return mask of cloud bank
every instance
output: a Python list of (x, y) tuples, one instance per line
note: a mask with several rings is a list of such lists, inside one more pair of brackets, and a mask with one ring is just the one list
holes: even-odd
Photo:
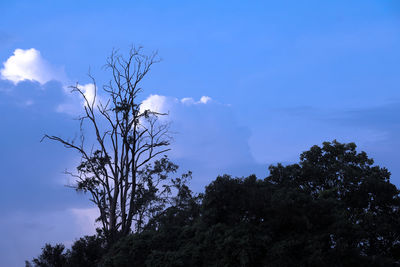
[(56, 80), (60, 81), (64, 79), (65, 76), (63, 70), (59, 69), (58, 70), (52, 66), (45, 60), (42, 58), (41, 53), (37, 50), (33, 48), (29, 49), (16, 49), (13, 54), (3, 63), (3, 67), (0, 71), (1, 79), (10, 81), (17, 84), (22, 81), (26, 80), (39, 82), (42, 85), (52, 80)]
[(219, 103), (208, 96), (202, 96), (199, 100), (189, 97), (180, 99), (173, 97), (158, 95), (151, 95), (142, 102), (141, 111), (149, 110), (161, 113), (167, 113), (169, 116), (161, 116), (162, 120), (171, 122), (170, 130), (174, 138), (171, 149), (170, 155), (173, 161), (180, 165), (183, 171), (189, 170), (193, 171), (193, 185), (195, 190), (202, 191), (203, 187), (219, 175), (227, 173), (237, 176), (243, 176), (251, 174), (250, 172), (256, 173), (262, 177), (267, 171), (267, 167), (256, 163), (251, 153), (248, 141), (250, 137), (250, 131), (247, 127), (240, 125), (235, 115), (231, 106), (226, 105)]
[[(66, 96), (61, 100), (57, 99), (59, 102), (54, 110), (55, 111), (65, 113), (72, 115), (76, 115), (82, 106), (87, 105), (83, 98), (83, 97), (77, 94), (71, 94), (68, 85), (69, 82), (63, 68), (58, 68), (52, 65), (42, 57), (41, 52), (34, 48), (28, 49), (15, 49), (14, 53), (3, 64), (3, 66), (0, 70), (0, 77), (3, 81), (0, 85), (0, 91), (16, 91), (21, 83), (36, 83), (36, 85), (32, 84), (31, 87), (37, 89), (37, 83), (42, 90), (59, 90)], [(95, 99), (95, 85), (92, 83), (76, 85), (83, 93), (90, 103)], [(29, 99), (25, 101), (23, 105), (28, 106), (34, 105), (40, 101)], [(48, 84), (54, 83), (55, 81), (63, 86), (48, 86)], [(27, 95), (33, 94), (26, 91)], [(96, 101), (100, 98), (97, 94)], [(8, 82), (10, 84), (4, 84)]]

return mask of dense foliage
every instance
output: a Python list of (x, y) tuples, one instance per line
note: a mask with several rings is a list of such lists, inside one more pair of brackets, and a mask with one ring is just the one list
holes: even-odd
[(270, 175), (262, 180), (252, 175), (246, 178), (233, 178), (227, 175), (219, 177), (207, 186), (204, 195), (194, 196), (184, 184), (173, 205), (159, 213), (142, 231), (123, 238), (110, 249), (104, 250), (104, 244), (99, 237), (86, 237), (77, 241), (69, 252), (61, 252), (64, 248), (61, 244), (54, 247), (46, 245), (41, 256), (33, 261), (34, 266), (395, 266), (400, 265), (400, 201), (399, 190), (389, 181), (390, 175), (387, 169), (372, 165), (373, 161), (364, 152), (358, 153), (354, 144), (342, 144), (335, 141), (324, 143), (322, 147), (316, 146), (300, 155), (300, 163), (286, 166), (280, 164), (270, 167)]

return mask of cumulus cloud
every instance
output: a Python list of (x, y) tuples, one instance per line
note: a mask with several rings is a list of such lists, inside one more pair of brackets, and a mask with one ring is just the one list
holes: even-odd
[(8, 80), (16, 84), (24, 80), (35, 81), (39, 82), (40, 84), (44, 84), (52, 80), (63, 80), (64, 74), (62, 70), (58, 70), (51, 66), (47, 61), (43, 59), (39, 51), (33, 48), (25, 50), (23, 49), (16, 49), (13, 54), (3, 63), (3, 67), (0, 71), (0, 75), (2, 80)]
[(203, 96), (201, 97), (199, 102), (205, 104), (207, 104), (210, 100), (211, 102), (211, 97), (205, 96)]
[(248, 175), (252, 172), (263, 175), (266, 171), (266, 167), (261, 170), (251, 155), (248, 141), (250, 134), (248, 128), (241, 126), (238, 122), (231, 107), (211, 100), (211, 97), (204, 96), (197, 100), (191, 97), (179, 99), (175, 97), (171, 97), (159, 95), (151, 95), (142, 102), (141, 111), (148, 110), (164, 113), (170, 113), (162, 119), (171, 121), (170, 130), (174, 135), (174, 142), (172, 143), (170, 155), (173, 161), (185, 169), (181, 171), (189, 170), (193, 171), (193, 181), (194, 189), (198, 190), (213, 179), (219, 174), (228, 173), (239, 176)]
[[(78, 89), (82, 91), (85, 97), (90, 104), (94, 102), (92, 101), (95, 101), (95, 97), (96, 97), (96, 101), (98, 100), (98, 96), (96, 96), (96, 89), (94, 84), (92, 83), (88, 83), (90, 84), (81, 85), (77, 85)], [(87, 105), (86, 100), (83, 104), (86, 106)]]
[(175, 98), (171, 98), (164, 96), (154, 94), (156, 95), (151, 95), (142, 102), (140, 108), (140, 112), (142, 113), (147, 110), (149, 110), (153, 112), (164, 113), (168, 113), (169, 109), (173, 103), (177, 101), (177, 99)]
[[(44, 59), (39, 51), (34, 48), (29, 49), (16, 49), (13, 54), (3, 64), (3, 66), (0, 70), (0, 92), (6, 92), (11, 95), (15, 95), (18, 88), (22, 86), (31, 88), (31, 92), (24, 90), (27, 97), (31, 95), (35, 92), (50, 90), (51, 94), (59, 93), (63, 94), (63, 98), (53, 99), (52, 107), (56, 102), (54, 101), (59, 101), (56, 106), (55, 111), (75, 115), (79, 114), (83, 107), (86, 103), (79, 94), (70, 94), (70, 89), (67, 85), (69, 82), (62, 68), (57, 68), (53, 66)], [(92, 103), (96, 97), (96, 103), (101, 98), (96, 93), (96, 89), (93, 83), (89, 83), (76, 86), (82, 91), (89, 102)], [(32, 97), (24, 101), (26, 102), (18, 105), (27, 107), (36, 105), (44, 101)], [(53, 85), (58, 82), (57, 86)], [(63, 85), (60, 88), (59, 84)], [(35, 90), (38, 88), (42, 90)], [(49, 86), (51, 84), (54, 86)]]

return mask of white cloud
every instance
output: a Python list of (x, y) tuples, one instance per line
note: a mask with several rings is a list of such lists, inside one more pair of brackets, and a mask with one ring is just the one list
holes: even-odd
[(142, 102), (140, 108), (140, 112), (142, 113), (147, 110), (149, 110), (153, 112), (164, 113), (168, 113), (170, 108), (172, 104), (177, 102), (177, 98), (168, 97), (160, 95), (150, 95), (149, 97)]
[(16, 49), (13, 55), (8, 58), (3, 64), (3, 67), (0, 71), (1, 79), (8, 80), (16, 84), (20, 82), (25, 80), (36, 81), (42, 84), (52, 80), (63, 80), (65, 75), (62, 70), (58, 70), (53, 67), (46, 61), (42, 58), (40, 52), (33, 48), (25, 50), (21, 49)]
[[(173, 134), (174, 140), (171, 145), (172, 150), (169, 152), (171, 159), (186, 170), (192, 170), (195, 183), (196, 190), (201, 188), (209, 182), (219, 174), (228, 173), (235, 175), (247, 175), (251, 173), (259, 173), (260, 168), (255, 162), (250, 152), (250, 148), (248, 144), (248, 139), (250, 136), (250, 131), (245, 127), (240, 126), (237, 121), (231, 107), (212, 100), (211, 97), (204, 96), (197, 100), (191, 97), (179, 99), (174, 97), (170, 97), (158, 95), (152, 95), (143, 101), (141, 108), (141, 112), (147, 109), (158, 112), (169, 113), (169, 115), (162, 118), (171, 122), (170, 130)], [(265, 171), (263, 167), (262, 174)]]
[(189, 105), (194, 104), (195, 104), (195, 103), (194, 99), (190, 97), (185, 97), (187, 98), (182, 98), (181, 101), (181, 103)]
[[(88, 83), (90, 84), (80, 85), (77, 86), (79, 90), (81, 90), (86, 98), (90, 104), (92, 104), (96, 97), (96, 103), (98, 100), (98, 96), (96, 96), (96, 90), (95, 85), (92, 83)], [(83, 104), (86, 106), (87, 105), (86, 100)]]
[[(206, 96), (202, 96), (199, 101), (195, 101), (192, 97), (188, 97), (178, 100), (178, 98), (154, 94), (155, 95), (151, 95), (142, 102), (140, 108), (141, 114), (147, 110), (154, 112), (166, 114), (170, 114), (170, 112), (175, 113), (177, 109), (182, 106), (183, 107), (188, 107), (193, 105), (204, 104), (210, 103), (211, 97)], [(158, 118), (163, 120), (167, 120), (167, 117), (162, 116)]]
[[(81, 95), (77, 92), (71, 92), (71, 88), (67, 86), (64, 86), (64, 92), (67, 96), (63, 103), (59, 104), (56, 109), (57, 112), (64, 113), (72, 115), (79, 115), (82, 111), (82, 106), (87, 106), (86, 102)], [(92, 83), (81, 85), (77, 85), (78, 89), (81, 90), (89, 102), (91, 104), (95, 98), (95, 106), (100, 102), (104, 103), (104, 101), (102, 102), (102, 98), (96, 93), (96, 86)]]
[[(86, 102), (77, 94), (70, 94), (71, 89), (67, 85), (69, 82), (65, 73), (61, 68), (56, 68), (49, 63), (42, 57), (40, 52), (34, 48), (29, 49), (16, 49), (13, 54), (3, 63), (3, 67), (0, 71), (0, 77), (1, 79), (10, 81), (16, 85), (20, 82), (26, 80), (40, 83), (42, 85), (50, 81), (55, 80), (61, 82), (63, 85), (64, 93), (68, 96), (63, 103), (61, 103), (57, 106), (56, 111), (74, 115), (78, 114), (82, 110), (81, 107), (86, 105)], [(93, 102), (96, 96), (96, 105), (101, 99), (96, 93), (96, 89), (94, 83), (89, 83), (76, 86), (83, 92), (89, 103)], [(25, 104), (28, 106), (33, 104), (37, 101), (31, 100)]]
[(205, 104), (209, 103), (212, 99), (211, 97), (207, 96), (202, 96), (199, 101), (196, 101), (191, 97), (182, 98), (180, 101), (181, 101), (181, 103), (188, 105), (201, 104)]
[(202, 96), (199, 102), (203, 104), (207, 104), (210, 100), (211, 102), (211, 97), (206, 96)]

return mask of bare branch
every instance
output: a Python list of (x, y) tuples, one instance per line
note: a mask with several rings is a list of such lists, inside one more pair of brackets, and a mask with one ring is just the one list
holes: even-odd
[[(150, 70), (152, 66), (160, 61), (156, 51), (149, 56), (142, 54), (142, 47), (132, 47), (126, 58), (120, 55), (118, 50), (114, 49), (103, 67), (111, 72), (111, 80), (101, 88), (108, 98), (101, 97), (105, 102), (100, 101), (98, 96), (96, 80), (89, 71), (88, 75), (94, 87), (94, 97), (89, 99), (85, 89), (77, 83), (70, 87), (72, 92), (76, 93), (84, 100), (83, 115), (79, 118), (80, 124), (79, 144), (56, 136), (46, 135), (41, 139), (48, 139), (61, 143), (64, 147), (73, 149), (81, 155), (81, 161), (77, 168), (77, 172), (65, 172), (75, 179), (76, 184), (69, 187), (90, 193), (92, 202), (98, 207), (100, 214), (98, 219), (109, 242), (114, 242), (117, 236), (129, 234), (132, 230), (134, 221), (137, 232), (143, 229), (143, 224), (161, 207), (169, 202), (168, 198), (171, 192), (168, 187), (158, 189), (166, 174), (176, 171), (176, 167), (159, 157), (170, 150), (169, 124), (161, 124), (158, 118), (169, 114), (148, 110), (140, 112), (141, 103), (136, 102), (138, 95), (142, 90), (140, 83)], [(94, 144), (90, 147), (85, 143), (90, 139), (86, 138), (84, 130), (88, 125), (94, 133)]]

